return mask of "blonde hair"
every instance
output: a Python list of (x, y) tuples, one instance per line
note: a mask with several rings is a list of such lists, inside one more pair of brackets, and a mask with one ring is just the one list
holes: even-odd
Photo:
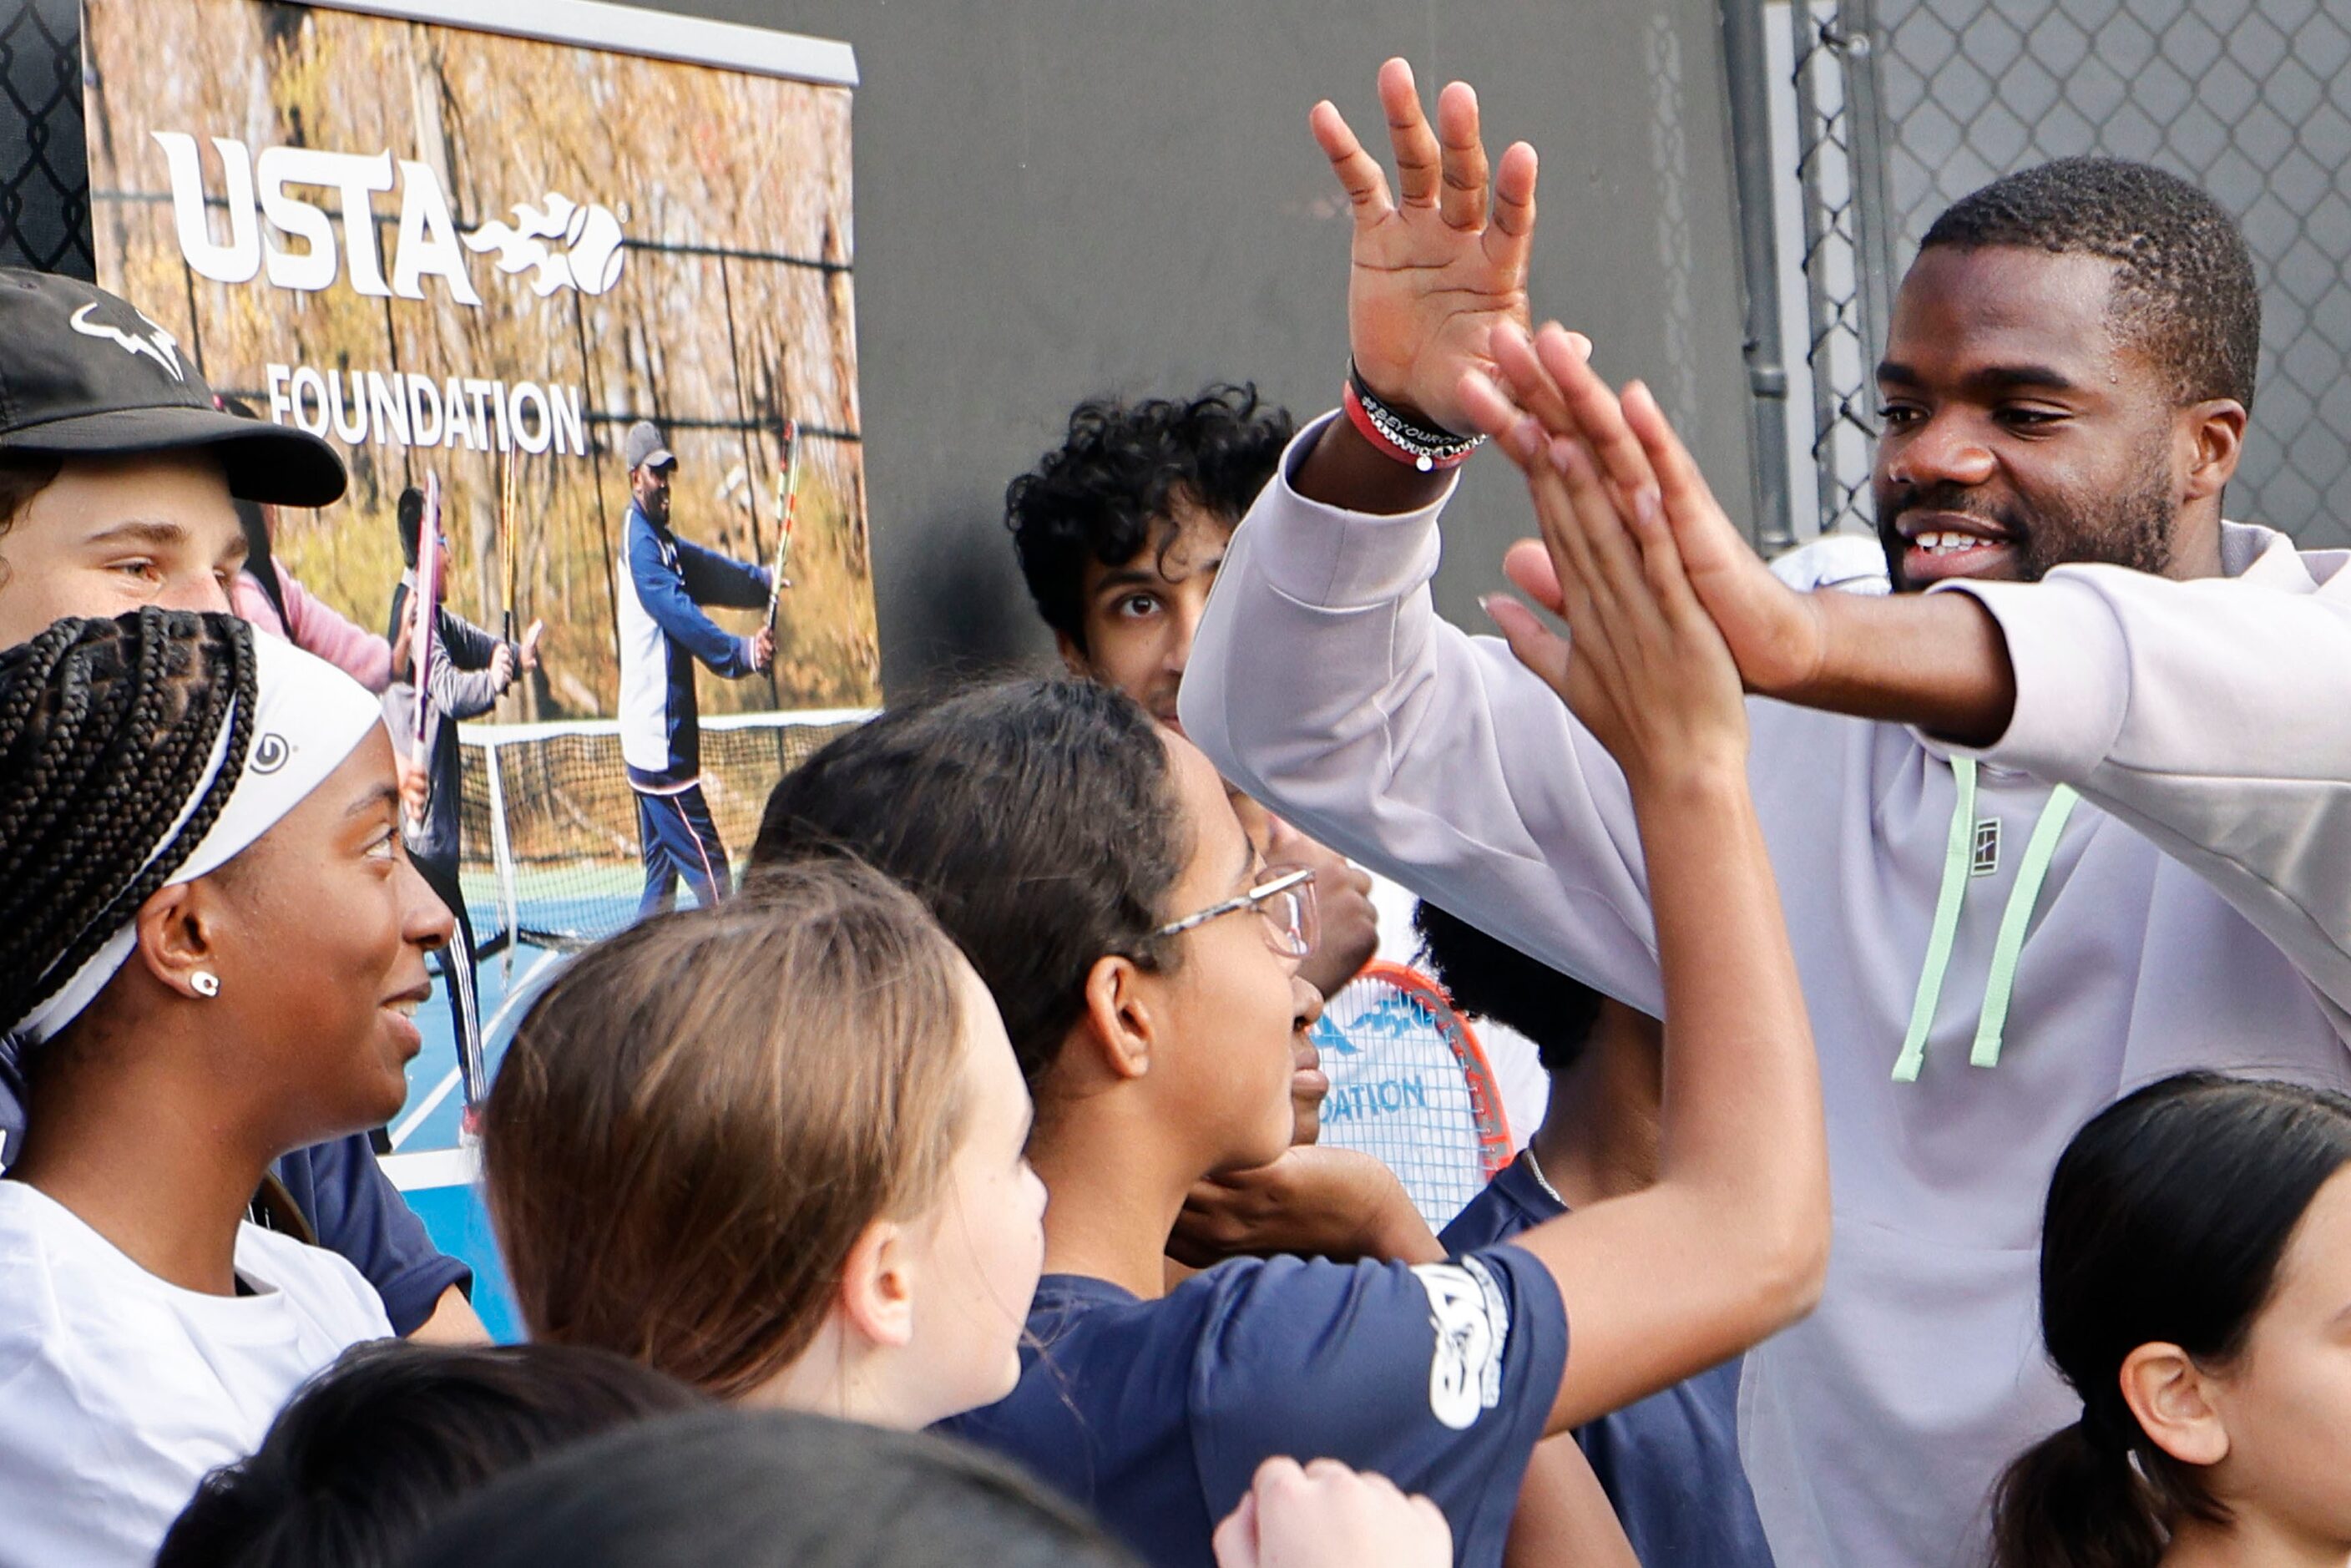
[(506, 1055), (485, 1110), (483, 1153), (488, 1202), (522, 1313), (533, 1340), (604, 1347), (731, 1399), (771, 1381), (804, 1352), (828, 1315), (852, 1245), (874, 1219), (920, 1215), (937, 1198), (960, 1129), (961, 1014), (955, 948), (917, 900), (868, 867), (841, 858), (766, 871), (727, 904), (653, 918), (584, 953), (530, 1009)]

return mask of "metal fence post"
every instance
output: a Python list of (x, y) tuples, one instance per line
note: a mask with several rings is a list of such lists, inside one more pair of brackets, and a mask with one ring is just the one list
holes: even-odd
[(1794, 545), (1789, 502), (1786, 444), (1788, 381), (1780, 325), (1773, 180), (1761, 0), (1719, 0), (1743, 289), (1744, 353), (1749, 376), (1751, 494), (1754, 540), (1767, 557)]

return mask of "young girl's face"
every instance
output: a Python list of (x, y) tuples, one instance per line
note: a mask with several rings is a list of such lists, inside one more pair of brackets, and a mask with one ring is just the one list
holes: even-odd
[(1042, 1263), (1045, 1188), (1025, 1159), (1032, 1103), (991, 995), (969, 964), (956, 958), (961, 1017), (960, 1139), (935, 1210), (914, 1228), (918, 1263), (912, 1353), (923, 1374), (914, 1380), (929, 1408), (909, 1412), (916, 1426), (992, 1403), (1011, 1392), (1019, 1374), (1019, 1346)]
[(2210, 1490), (2242, 1524), (2257, 1519), (2283, 1537), (2326, 1543), (2337, 1555), (2351, 1548), (2351, 1167), (2325, 1183), (2303, 1218), (2283, 1260), (2272, 1299), (2256, 1320), (2241, 1354), (2211, 1383), (2211, 1396), (2228, 1437), (2228, 1455), (2210, 1471)]
[(237, 1078), (267, 1087), (266, 1103), (280, 1145), (289, 1148), (384, 1124), (398, 1113), (406, 1096), (405, 1067), (422, 1045), (413, 1013), (430, 990), (424, 955), (447, 941), (453, 918), (409, 862), (400, 844), (391, 744), (378, 725), (320, 785), (250, 847), (207, 880), (214, 884), (217, 998), (201, 1006), (228, 1045)]
[[(1165, 1103), (1181, 1107), (1183, 1126), (1206, 1145), (1204, 1175), (1247, 1169), (1270, 1162), (1290, 1145), (1299, 1124), (1291, 1092), (1302, 1064), (1294, 1045), (1298, 1027), (1319, 1011), (1320, 995), (1299, 975), (1299, 959), (1278, 952), (1267, 914), (1251, 909), (1228, 912), (1179, 935), (1176, 963), (1146, 977), (1164, 1034), (1150, 1072), (1167, 1081)], [(1169, 893), (1164, 915), (1176, 921), (1232, 900), (1266, 880), (1267, 862), (1242, 826), (1215, 767), (1190, 742), (1168, 731), (1164, 737), (1192, 856)]]

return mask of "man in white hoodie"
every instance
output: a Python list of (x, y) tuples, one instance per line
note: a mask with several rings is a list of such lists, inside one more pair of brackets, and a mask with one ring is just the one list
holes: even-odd
[[(2008, 1457), (2074, 1413), (2037, 1350), (2035, 1246), (2045, 1181), (2068, 1135), (2120, 1091), (2191, 1065), (2351, 1085), (2351, 572), (2271, 531), (2220, 520), (2252, 393), (2260, 301), (2242, 236), (2207, 195), (2151, 168), (2078, 159), (2005, 178), (1943, 214), (1900, 288), (1879, 380), (1887, 406), (1874, 487), (1895, 595), (1799, 594), (1723, 550), (1702, 591), (1755, 693), (1751, 773), (1822, 1052), (1837, 1226), (1828, 1289), (1815, 1315), (1750, 1354), (1741, 1394), (1741, 1450), (1777, 1559), (1788, 1568), (1961, 1563), (1980, 1555), (1988, 1486)], [(1535, 362), (1510, 330), (1523, 320), (1536, 160), (1521, 143), (1489, 173), (1468, 89), (1448, 87), (1432, 131), (1401, 61), (1381, 74), (1401, 199), (1330, 105), (1313, 126), (1354, 206), (1349, 412), (1311, 423), (1234, 537), (1180, 698), (1185, 728), (1228, 777), (1324, 841), (1574, 977), (1651, 1014), (1661, 1005), (1646, 876), (1622, 777), (1542, 681), (1504, 646), (1440, 622), (1429, 601), (1456, 433), (1502, 423), (1467, 371)], [(1664, 430), (1645, 392), (1608, 397), (1554, 334), (1555, 383), (1513, 374), (1513, 389), (1552, 429)], [(1541, 601), (1560, 591), (1549, 559), (1520, 546), (1511, 576)], [(1524, 648), (1564, 654), (1520, 608), (1499, 615)]]

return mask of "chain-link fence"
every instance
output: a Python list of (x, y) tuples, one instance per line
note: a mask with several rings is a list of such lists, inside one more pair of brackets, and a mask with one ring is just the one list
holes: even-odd
[(21, 0), (17, 5), (0, 5), (0, 263), (92, 277), (94, 269), (89, 222), (78, 0)]
[(2197, 182), (2241, 221), (2262, 278), (2264, 351), (2244, 465), (2228, 497), (2231, 516), (2276, 525), (2314, 547), (2351, 543), (2351, 0), (1793, 0), (1786, 12), (1794, 32), (1815, 437), (1822, 527), (1868, 528), (1867, 447), (1875, 424), (1868, 371), (1883, 341), (1889, 284), (1940, 210), (1999, 174), (2064, 154), (2100, 153), (2153, 162)]

